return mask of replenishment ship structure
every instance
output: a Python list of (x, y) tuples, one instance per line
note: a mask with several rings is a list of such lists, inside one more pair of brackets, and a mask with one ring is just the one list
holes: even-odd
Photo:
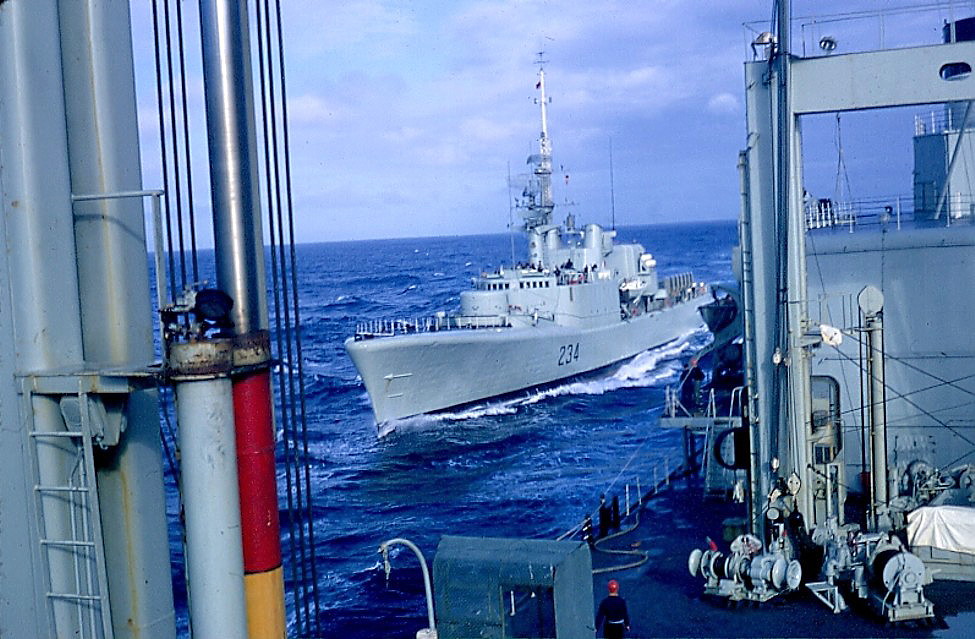
[[(975, 354), (970, 325), (975, 303), (970, 284), (975, 274), (975, 218), (971, 177), (975, 53), (975, 19), (944, 19), (943, 43), (863, 51), (863, 42), (847, 34), (845, 53), (835, 32), (874, 20), (893, 43), (898, 15), (909, 23), (930, 10), (866, 13), (838, 18), (792, 19), (789, 1), (777, 2), (775, 28), (753, 34), (754, 60), (745, 66), (748, 139), (738, 161), (741, 180), (740, 250), (736, 270), (742, 289), (731, 298), (743, 321), (744, 387), (725, 395), (730, 403), (694, 397), (701, 410), (688, 409), (672, 391), (664, 425), (684, 427), (690, 439), (703, 436), (707, 468), (707, 488), (739, 497), (748, 504), (739, 535), (690, 552), (688, 569), (704, 583), (704, 593), (735, 602), (760, 602), (803, 588), (837, 614), (851, 607), (868, 609), (885, 622), (933, 622), (939, 612), (934, 590), (949, 599), (975, 580)], [(802, 123), (822, 115), (834, 116), (840, 179), (846, 170), (840, 133), (842, 115), (922, 105), (926, 109), (915, 121), (913, 195), (876, 195), (850, 202), (812, 196), (805, 187)], [(799, 55), (795, 32), (812, 39), (813, 55)]]
[(707, 287), (686, 273), (659, 278), (654, 257), (638, 244), (615, 244), (616, 231), (592, 223), (577, 229), (571, 213), (562, 225), (553, 223), (552, 150), (548, 133), (545, 71), (539, 68), (537, 85), (541, 118), (538, 152), (529, 157), (532, 175), (517, 204), (528, 241), (527, 260), (474, 278), (472, 290), (461, 292), (459, 311), (423, 319), (381, 320), (360, 324), (345, 344), (369, 394), (375, 418), (382, 432), (392, 420), (448, 409), (544, 385), (607, 367), (694, 330), (701, 324), (697, 311)]

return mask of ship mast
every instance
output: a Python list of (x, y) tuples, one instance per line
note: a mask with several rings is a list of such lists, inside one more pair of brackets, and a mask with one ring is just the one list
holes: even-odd
[(540, 97), (535, 99), (536, 104), (540, 104), (541, 128), (539, 139), (539, 153), (529, 157), (528, 163), (534, 165), (533, 172), (534, 177), (532, 186), (524, 193), (529, 199), (523, 215), (525, 220), (524, 230), (530, 233), (539, 227), (550, 225), (554, 207), (551, 178), (552, 172), (552, 151), (547, 126), (547, 105), (550, 100), (546, 95), (543, 52), (539, 52), (537, 63), (539, 67), (536, 89), (540, 91)]
[(546, 212), (549, 217), (554, 206), (553, 202), (551, 181), (552, 167), (552, 157), (551, 142), (548, 136), (547, 119), (547, 101), (545, 87), (545, 76), (543, 64), (542, 53), (539, 53), (539, 70), (538, 74), (539, 80), (537, 85), (540, 90), (540, 98), (541, 130), (539, 139), (540, 161), (534, 172), (539, 180), (541, 191), (541, 206)]

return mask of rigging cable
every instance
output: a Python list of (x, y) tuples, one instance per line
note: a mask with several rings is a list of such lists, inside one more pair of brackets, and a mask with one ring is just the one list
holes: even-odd
[(177, 36), (177, 42), (179, 61), (179, 73), (183, 130), (183, 141), (185, 165), (187, 203), (190, 238), (190, 251), (193, 281), (194, 283), (199, 282), (199, 273), (197, 249), (192, 172), (189, 129), (189, 110), (187, 104), (186, 73), (182, 10), (182, 2), (176, 0)]
[[(280, 288), (277, 284), (279, 280), (274, 209), (274, 187), (270, 148), (270, 121), (268, 113), (266, 78), (270, 67), (265, 63), (264, 26), (262, 13), (258, 5), (256, 12), (258, 37), (259, 79), (263, 139), (264, 167), (268, 213), (273, 301), (275, 329), (275, 344), (279, 361), (283, 352), (283, 333)], [(281, 420), (285, 453), (286, 505), (288, 516), (288, 531), (290, 563), (289, 568), (291, 583), (295, 584), (294, 601), (297, 627), (306, 628), (307, 611), (304, 606), (301, 585), (306, 582), (302, 563), (297, 560), (296, 540), (298, 532), (294, 495), (293, 462), (291, 457), (292, 423), (284, 414)], [(278, 396), (283, 408), (287, 393), (282, 361), (275, 372), (278, 388)]]
[(295, 320), (295, 343), (298, 368), (299, 414), (304, 462), (304, 475), (307, 497), (305, 505), (311, 551), (310, 560), (312, 579), (312, 593), (315, 612), (314, 629), (320, 634), (318, 619), (320, 608), (317, 567), (314, 539), (314, 513), (311, 487), (309, 443), (307, 421), (303, 349), (297, 280), (297, 259), (294, 238), (294, 218), (288, 118), (282, 25), (280, 0), (275, 0), (276, 29), (281, 92), (283, 147), (284, 159), (286, 200), (287, 204), (290, 242), (289, 249), (293, 296), (292, 300)]
[[(173, 54), (172, 47), (172, 33), (170, 13), (170, 0), (166, 0), (163, 6), (163, 14), (165, 25), (165, 34), (168, 90), (167, 94), (169, 106), (170, 124), (169, 131), (172, 139), (174, 178), (177, 232), (179, 249), (180, 281), (180, 289), (185, 290), (188, 284), (186, 264), (184, 231), (183, 226), (181, 171), (180, 164), (180, 157), (177, 134), (177, 115), (175, 97), (176, 89), (174, 83)], [(171, 212), (167, 206), (167, 215)]]
[[(264, 122), (264, 164), (268, 195), (267, 199), (275, 313), (277, 358), (280, 363), (277, 371), (286, 472), (293, 592), (296, 621), (305, 634), (320, 634), (318, 578), (314, 538), (314, 527), (301, 334), (290, 163), (290, 142), (288, 129), (283, 40), (280, 4), (276, 2), (273, 25), (269, 0), (258, 0), (257, 5), (262, 111)], [(277, 70), (273, 41), (277, 37)], [(275, 81), (280, 82), (280, 93), (276, 92)]]
[[(887, 384), (885, 379), (885, 390), (889, 389), (897, 395), (894, 399), (901, 399), (935, 422), (975, 448), (975, 441), (966, 436), (950, 425), (919, 405), (915, 402), (908, 398), (909, 394), (902, 394), (893, 389)], [(842, 357), (850, 361), (853, 361), (851, 357), (838, 350), (837, 351)], [(855, 341), (859, 341), (855, 336), (851, 336)]]
[[(165, 219), (167, 246), (168, 270), (167, 276), (170, 292), (170, 300), (175, 302), (177, 291), (175, 276), (176, 271), (174, 257), (173, 234), (171, 219), (170, 181), (168, 166), (168, 159), (165, 130), (164, 100), (163, 96), (161, 54), (161, 37), (159, 27), (158, 0), (152, 0), (152, 7), (155, 63), (156, 89), (158, 122), (160, 134), (161, 166), (165, 196)], [(161, 251), (163, 247), (154, 246), (154, 251)]]

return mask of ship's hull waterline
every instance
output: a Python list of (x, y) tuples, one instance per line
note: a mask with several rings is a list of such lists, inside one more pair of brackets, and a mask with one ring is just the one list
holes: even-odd
[(348, 339), (345, 343), (346, 350), (356, 366), (370, 397), (377, 425), (421, 414), (435, 412), (547, 384), (596, 370), (630, 358), (648, 349), (666, 343), (703, 325), (696, 308), (710, 300), (705, 295), (667, 309), (598, 327), (577, 328), (540, 322), (534, 327), (466, 330), (461, 329), (432, 333), (412, 334), (370, 339)]

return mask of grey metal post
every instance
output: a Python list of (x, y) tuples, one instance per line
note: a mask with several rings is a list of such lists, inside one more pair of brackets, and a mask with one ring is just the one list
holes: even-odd
[(882, 526), (880, 507), (886, 506), (889, 500), (886, 436), (886, 412), (884, 388), (885, 384), (882, 347), (883, 323), (881, 315), (884, 301), (882, 293), (873, 286), (866, 286), (858, 295), (858, 304), (865, 318), (867, 360), (866, 364), (867, 380), (867, 398), (871, 445), (871, 472), (872, 482), (870, 514), (875, 529)]
[(778, 54), (775, 61), (776, 119), (776, 202), (778, 226), (782, 231), (784, 250), (780, 257), (778, 268), (786, 297), (780, 300), (782, 317), (786, 320), (787, 335), (780, 335), (780, 345), (786, 354), (786, 394), (782, 398), (779, 425), (780, 438), (785, 440), (788, 456), (783, 455), (783, 469), (795, 471), (803, 480), (803, 488), (797, 496), (798, 507), (810, 523), (815, 523), (811, 482), (807, 480), (808, 444), (811, 417), (810, 412), (809, 368), (808, 355), (802, 343), (808, 321), (806, 306), (807, 297), (806, 284), (805, 231), (802, 207), (801, 142), (797, 118), (792, 109), (790, 77), (791, 73), (791, 2), (778, 2)]
[(771, 81), (768, 62), (762, 61), (745, 64), (747, 118), (747, 150), (748, 214), (742, 217), (743, 256), (751, 258), (743, 264), (743, 298), (745, 326), (752, 328), (745, 336), (746, 369), (750, 388), (749, 398), (754, 448), (757, 452), (752, 518), (760, 528), (764, 526), (762, 507), (771, 489), (770, 460), (779, 454), (777, 433), (779, 392), (776, 382), (777, 366), (772, 362), (776, 347), (780, 308), (777, 303), (776, 254), (773, 248), (781, 241), (776, 226), (772, 163), (773, 153), (772, 137), (774, 129), (771, 117)]
[(244, 575), (232, 388), (229, 375), (232, 367), (232, 345), (230, 339), (212, 339), (207, 341), (172, 344), (169, 353), (169, 365), (175, 385), (181, 456), (181, 481), (185, 515), (187, 584), (193, 638), (248, 637), (244, 585)]
[(811, 418), (810, 355), (803, 343), (804, 336), (809, 325), (806, 262), (805, 227), (802, 210), (802, 181), (801, 136), (797, 119), (790, 112), (789, 125), (790, 152), (789, 156), (790, 168), (787, 189), (787, 208), (784, 212), (787, 217), (788, 230), (787, 271), (787, 310), (789, 335), (788, 344), (788, 394), (791, 404), (789, 414), (790, 450), (793, 469), (800, 477), (804, 485), (797, 496), (800, 511), (804, 514), (808, 525), (817, 523), (811, 477), (808, 473), (810, 454)]
[[(753, 254), (751, 246), (751, 201), (750, 194), (748, 152), (742, 150), (739, 154), (738, 164), (740, 195), (740, 212), (738, 234), (740, 249), (740, 276), (742, 293), (743, 317), (743, 340), (749, 349), (754, 353), (754, 322), (752, 281), (754, 276), (753, 271)], [(759, 427), (761, 421), (752, 417), (757, 413), (755, 398), (759, 395), (755, 386), (755, 376), (754, 367), (746, 364), (744, 368), (745, 372), (745, 385), (748, 390), (748, 407), (743, 406), (749, 413), (749, 488), (747, 498), (747, 507), (749, 515), (749, 531), (764, 540), (764, 518), (761, 511), (762, 498), (763, 454), (762, 449), (767, 441)]]
[[(38, 516), (33, 495), (26, 429), (31, 422), (37, 431), (58, 432), (66, 428), (58, 406), (52, 398), (36, 397), (26, 408), (32, 415), (20, 413), (14, 376), (34, 371), (79, 367), (83, 361), (77, 277), (72, 220), (57, 6), (54, 2), (4, 2), (0, 10), (0, 175), (3, 250), (0, 256), (0, 285), (5, 303), (0, 304), (0, 328), (4, 357), (0, 357), (0, 467), (10, 486), (0, 501), (0, 520), (17, 525), (0, 525), (0, 612), (5, 636), (72, 636), (80, 631), (76, 605), (56, 601), (51, 619), (46, 613), (43, 555), (38, 542), (41, 533), (57, 539), (70, 538), (70, 512), (64, 500), (48, 498), (41, 499), (42, 531), (32, 524)], [(76, 448), (67, 442), (63, 445), (48, 444), (38, 449), (39, 473), (43, 483), (63, 484)], [(69, 593), (74, 585), (73, 553), (54, 552), (50, 561), (50, 588)]]
[(218, 286), (234, 299), (232, 315), (235, 334), (242, 335), (268, 328), (262, 225), (260, 216), (251, 69), (247, 4), (236, 0), (201, 0), (200, 5), (205, 89)]
[[(113, 419), (125, 419), (127, 427), (119, 443), (97, 468), (99, 497), (107, 572), (112, 599), (112, 618), (115, 637), (176, 637), (166, 519), (158, 403), (155, 390), (134, 390), (123, 404), (108, 407)], [(68, 138), (68, 153), (73, 194), (107, 194), (138, 191), (142, 188), (129, 3), (80, 0), (59, 3), (61, 46)], [(102, 366), (144, 368), (154, 360), (143, 198), (137, 197), (78, 200), (74, 206), (74, 234), (77, 253), (84, 356), (90, 367)]]

